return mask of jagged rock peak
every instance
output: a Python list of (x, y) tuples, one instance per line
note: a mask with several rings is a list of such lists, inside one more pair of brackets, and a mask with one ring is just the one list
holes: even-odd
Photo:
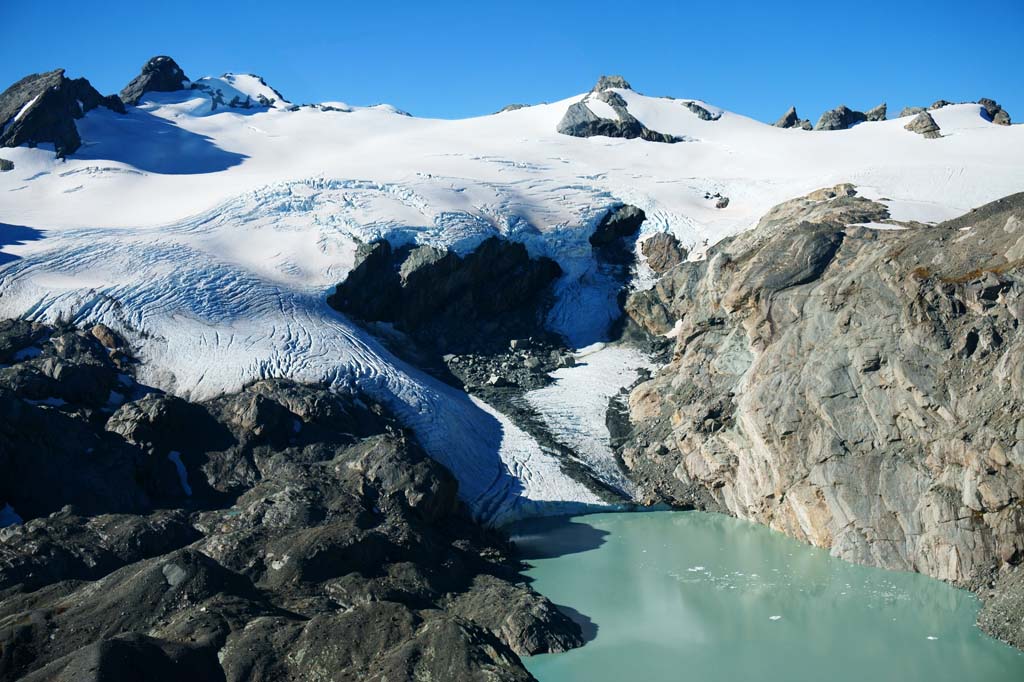
[(925, 108), (920, 106), (909, 106), (902, 109), (899, 115), (899, 118), (915, 115), (925, 110)]
[(615, 88), (632, 90), (632, 88), (628, 82), (620, 75), (602, 75), (597, 82), (593, 89), (593, 92), (600, 92), (609, 89)]
[(922, 135), (926, 138), (932, 139), (941, 137), (940, 128), (937, 124), (932, 116), (926, 111), (920, 111), (910, 122), (905, 125), (905, 129)]
[(130, 105), (136, 105), (146, 92), (173, 92), (186, 88), (189, 80), (181, 68), (171, 57), (162, 55), (153, 57), (143, 66), (141, 72), (120, 93), (122, 101)]
[(810, 121), (806, 119), (800, 119), (794, 106), (791, 106), (787, 111), (773, 126), (786, 129), (793, 128), (801, 128), (807, 130), (813, 129)]
[(866, 121), (873, 122), (886, 120), (887, 108), (887, 104), (883, 102), (883, 103), (865, 112)]
[(74, 120), (80, 118), (87, 112), (100, 105), (124, 114), (124, 105), (117, 96), (102, 96), (85, 78), (67, 79), (62, 68), (51, 71), (27, 76), (0, 93), (0, 146), (15, 147), (25, 144), (32, 146), (44, 143), (52, 143), (59, 157), (77, 151), (81, 141)]

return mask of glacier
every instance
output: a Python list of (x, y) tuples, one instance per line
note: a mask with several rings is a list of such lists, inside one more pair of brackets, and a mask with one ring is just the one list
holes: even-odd
[[(698, 259), (709, 245), (752, 226), (770, 206), (821, 187), (852, 181), (863, 195), (884, 200), (896, 220), (938, 222), (1024, 187), (1024, 128), (989, 124), (974, 104), (947, 106), (933, 113), (945, 137), (928, 141), (905, 130), (899, 119), (828, 132), (779, 129), (700, 101), (721, 118), (704, 122), (678, 100), (616, 90), (645, 125), (685, 140), (671, 145), (634, 140), (566, 137), (554, 131), (566, 108), (585, 96), (464, 120), (418, 119), (388, 107), (211, 108), (204, 92), (150, 93), (124, 116), (96, 108), (78, 122), (83, 148), (63, 161), (44, 148), (5, 149), (16, 169), (0, 175), (0, 316), (108, 324), (142, 348), (140, 380), (190, 399), (210, 398), (260, 378), (281, 377), (362, 389), (396, 411), (432, 456), (457, 474), (463, 499), (481, 520), (496, 524), (531, 515), (607, 507), (610, 503), (564, 472), (560, 461), (497, 409), (446, 385), (398, 358), (363, 329), (326, 305), (325, 296), (352, 268), (358, 242), (379, 239), (470, 251), (488, 236), (501, 235), (559, 263), (563, 270), (549, 324), (579, 348), (599, 342), (615, 312), (614, 291), (595, 269), (588, 237), (608, 209), (625, 202), (646, 211), (642, 235), (671, 231)], [(605, 482), (629, 491), (610, 459), (602, 406), (648, 362), (634, 352), (592, 346), (578, 367), (558, 370), (555, 384), (527, 396), (555, 437), (576, 451)], [(234, 91), (275, 92), (253, 76), (222, 81)], [(731, 199), (722, 210), (705, 196), (718, 193)]]

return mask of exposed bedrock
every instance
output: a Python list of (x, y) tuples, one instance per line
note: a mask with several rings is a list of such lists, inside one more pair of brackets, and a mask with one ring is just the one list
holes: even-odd
[(791, 128), (800, 128), (806, 130), (812, 130), (812, 125), (808, 119), (800, 119), (796, 111), (795, 106), (791, 106), (790, 108), (773, 126), (786, 129)]
[[(523, 582), (503, 538), (474, 524), (458, 501), (456, 479), (423, 452), (413, 437), (369, 398), (281, 380), (265, 380), (205, 403), (190, 403), (134, 384), (128, 350), (103, 327), (89, 332), (14, 321), (0, 324), (0, 518), (7, 527), (0, 529), (0, 680), (112, 681), (141, 678), (163, 680), (388, 680), (399, 679), (530, 680), (518, 656), (580, 646), (581, 629)], [(83, 389), (113, 377), (120, 398)]]
[(181, 68), (170, 56), (157, 56), (150, 59), (142, 68), (140, 73), (122, 89), (120, 96), (125, 104), (134, 106), (138, 104), (144, 94), (148, 92), (173, 92), (181, 90), (187, 87), (189, 80)]
[(82, 145), (75, 121), (96, 107), (103, 106), (120, 113), (124, 113), (124, 105), (117, 96), (102, 96), (85, 78), (71, 79), (65, 78), (63, 68), (48, 72), (27, 76), (11, 86), (0, 95), (0, 146), (13, 147), (24, 145), (35, 146), (46, 143), (53, 144), (58, 157), (71, 154)]
[[(627, 102), (611, 88), (630, 89), (628, 84), (619, 76), (602, 76), (593, 90), (580, 101), (570, 106), (556, 128), (558, 133), (578, 137), (586, 137), (601, 136), (634, 139), (638, 138), (648, 141), (670, 143), (680, 141), (677, 137), (649, 129), (629, 112)], [(611, 108), (617, 118), (605, 118), (595, 113), (586, 103), (593, 97)]]
[[(653, 289), (631, 295), (626, 309), (637, 322), (656, 335), (672, 331), (675, 345), (671, 362), (629, 396), (633, 436), (621, 455), (648, 500), (709, 507), (762, 523), (824, 548), (847, 560), (928, 575), (1003, 596), (989, 605), (1021, 603), (1021, 579), (1007, 580), (1024, 557), (1024, 305), (1024, 193), (1011, 196), (939, 225), (879, 231), (854, 224), (886, 221), (886, 207), (854, 195), (851, 186), (842, 186), (777, 205), (754, 229), (715, 245), (702, 262), (684, 262), (664, 274)], [(982, 620), (994, 633), (1020, 644), (1023, 613), (1015, 611), (1001, 631)]]
[(510, 340), (532, 336), (541, 331), (553, 283), (561, 274), (561, 268), (549, 258), (531, 258), (522, 244), (495, 237), (483, 241), (472, 253), (461, 256), (452, 251), (426, 246), (393, 248), (386, 240), (360, 246), (356, 266), (327, 300), (332, 307), (361, 320), (389, 322), (428, 348), (448, 353), (507, 351)]

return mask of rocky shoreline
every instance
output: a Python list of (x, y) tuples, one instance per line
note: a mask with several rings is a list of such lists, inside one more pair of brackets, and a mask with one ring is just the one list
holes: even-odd
[(525, 584), (501, 534), (478, 527), (458, 501), (455, 478), (424, 454), (413, 437), (382, 408), (364, 397), (281, 380), (262, 381), (205, 403), (191, 403), (134, 383), (132, 353), (114, 332), (102, 326), (89, 331), (9, 319), (0, 323), (0, 498), (19, 523), (0, 530), (0, 680), (118, 680), (133, 670), (146, 670), (148, 680), (406, 679), (529, 680), (518, 656), (576, 647), (582, 643), (580, 628)]
[[(986, 603), (978, 622), (988, 632), (1018, 647), (1024, 644), (1024, 593), (1020, 565), (1024, 554), (1024, 337), (1020, 334), (1024, 296), (1024, 194), (1013, 195), (936, 226), (894, 225), (884, 204), (859, 197), (853, 185), (841, 185), (775, 206), (754, 229), (716, 244), (702, 261), (680, 263), (664, 272), (653, 288), (632, 294), (626, 307), (632, 318), (651, 334), (673, 337), (672, 361), (629, 395), (630, 436), (622, 438), (621, 455), (647, 502), (724, 512), (764, 524), (859, 563), (924, 573), (976, 591)], [(863, 227), (882, 222), (898, 229)]]

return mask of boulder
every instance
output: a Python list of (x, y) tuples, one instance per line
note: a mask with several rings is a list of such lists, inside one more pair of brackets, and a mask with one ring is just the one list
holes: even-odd
[(173, 92), (188, 88), (189, 80), (181, 68), (170, 56), (157, 56), (150, 59), (142, 68), (141, 72), (123, 88), (120, 94), (123, 103), (133, 106), (137, 105), (146, 92)]
[(925, 107), (915, 106), (909, 106), (902, 109), (899, 115), (899, 118), (903, 118), (908, 116), (912, 116), (925, 111)]
[(63, 157), (76, 151), (82, 145), (75, 121), (96, 107), (102, 106), (123, 114), (125, 106), (117, 96), (104, 96), (97, 92), (85, 78), (67, 79), (62, 68), (49, 72), (27, 76), (11, 86), (0, 95), (0, 146), (11, 147), (26, 145), (33, 147), (45, 143), (53, 144), (57, 155)]
[(641, 243), (641, 252), (645, 256), (647, 263), (655, 273), (662, 273), (686, 260), (688, 254), (686, 249), (682, 247), (677, 239), (672, 233), (660, 232), (652, 235)]
[(939, 99), (926, 108), (930, 111), (939, 109), (953, 104), (955, 103), (943, 99)]
[(799, 118), (794, 105), (792, 106), (787, 111), (773, 126), (786, 129), (791, 128), (800, 128), (806, 130), (813, 129), (809, 120)]
[(921, 111), (908, 123), (904, 126), (906, 130), (912, 131), (930, 139), (941, 137), (940, 128), (934, 120), (932, 116), (926, 111)]
[(868, 120), (866, 115), (862, 112), (851, 110), (843, 104), (836, 108), (823, 113), (814, 129), (817, 130), (845, 130), (858, 123), (862, 123)]
[(0, 172), (4, 172), (13, 170), (15, 166), (13, 162), (6, 159), (0, 158)]

